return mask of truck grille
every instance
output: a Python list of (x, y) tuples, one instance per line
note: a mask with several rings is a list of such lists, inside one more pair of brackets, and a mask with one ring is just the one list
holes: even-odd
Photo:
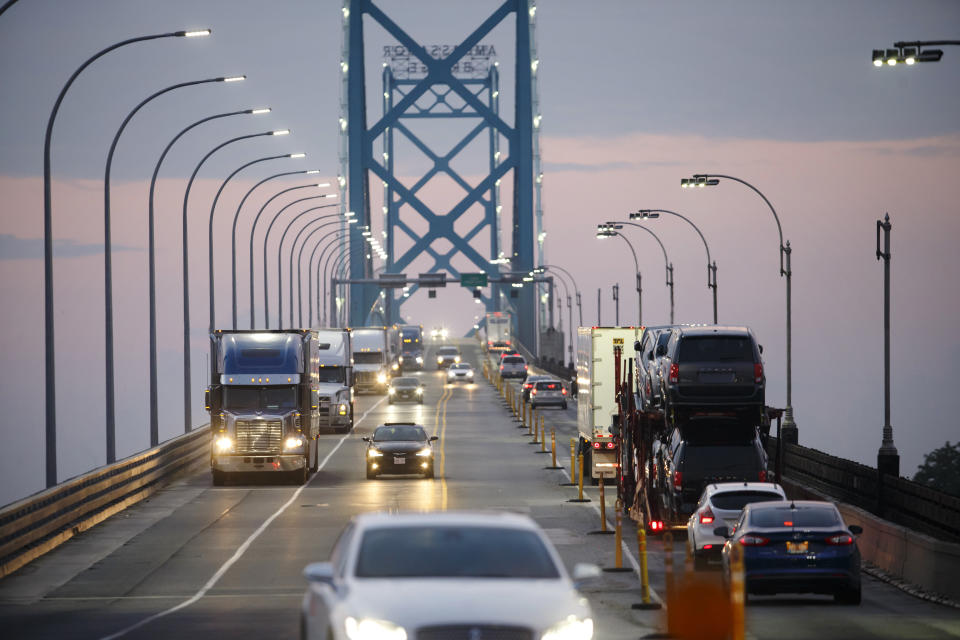
[(519, 627), (484, 625), (450, 625), (444, 626), (423, 627), (417, 630), (416, 640), (531, 640), (533, 635), (530, 629)]
[(283, 433), (282, 420), (238, 420), (236, 424), (236, 445), (235, 452), (240, 453), (279, 453), (281, 449), (282, 433)]
[(319, 404), (319, 408), (322, 413), (327, 413), (331, 404), (331, 400), (332, 400), (330, 396), (320, 396), (318, 399)]

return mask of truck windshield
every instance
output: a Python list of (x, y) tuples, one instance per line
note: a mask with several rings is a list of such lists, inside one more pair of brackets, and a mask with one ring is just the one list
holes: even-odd
[(383, 353), (379, 351), (374, 352), (356, 352), (353, 354), (354, 364), (381, 364), (383, 361)]
[(296, 408), (296, 387), (224, 387), (224, 408), (236, 412), (271, 412), (291, 410)]
[(319, 369), (319, 381), (329, 383), (344, 382), (344, 371), (342, 367), (332, 366), (321, 366)]

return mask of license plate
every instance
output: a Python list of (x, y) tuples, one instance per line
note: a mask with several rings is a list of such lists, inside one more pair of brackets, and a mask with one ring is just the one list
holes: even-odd
[(721, 371), (717, 372), (713, 372), (703, 371), (705, 372), (700, 372), (698, 378), (701, 383), (732, 383), (735, 379), (735, 374), (732, 372), (727, 372)]
[(405, 457), (394, 457), (393, 460), (395, 465), (401, 465), (405, 464)]
[(808, 541), (796, 542), (786, 541), (786, 549), (788, 553), (795, 554), (804, 554), (808, 553)]

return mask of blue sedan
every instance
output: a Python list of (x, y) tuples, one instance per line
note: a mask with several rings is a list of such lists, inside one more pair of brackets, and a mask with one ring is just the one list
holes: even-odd
[(743, 550), (746, 592), (753, 594), (800, 593), (832, 594), (837, 602), (844, 604), (859, 604), (861, 600), (860, 555), (854, 536), (863, 532), (856, 524), (847, 527), (834, 504), (820, 501), (755, 502), (746, 506), (732, 532), (726, 527), (718, 527), (714, 533), (727, 539), (722, 554), (724, 572), (729, 578), (731, 549), (738, 544)]

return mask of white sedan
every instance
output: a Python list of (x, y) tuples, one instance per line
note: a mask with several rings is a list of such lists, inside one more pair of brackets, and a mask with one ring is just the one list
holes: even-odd
[(447, 382), (474, 382), (475, 372), (473, 366), (468, 363), (461, 362), (450, 365), (447, 371)]
[(354, 517), (333, 548), (330, 561), (310, 564), (303, 571), (309, 582), (301, 608), (301, 633), (303, 638), (349, 640), (397, 640), (458, 637), (530, 638), (534, 640), (592, 640), (593, 620), (589, 603), (577, 592), (574, 581), (599, 576), (599, 568), (585, 563), (574, 566), (572, 580), (553, 546), (532, 518), (518, 514), (491, 512), (437, 512), (400, 514), (368, 513)]

